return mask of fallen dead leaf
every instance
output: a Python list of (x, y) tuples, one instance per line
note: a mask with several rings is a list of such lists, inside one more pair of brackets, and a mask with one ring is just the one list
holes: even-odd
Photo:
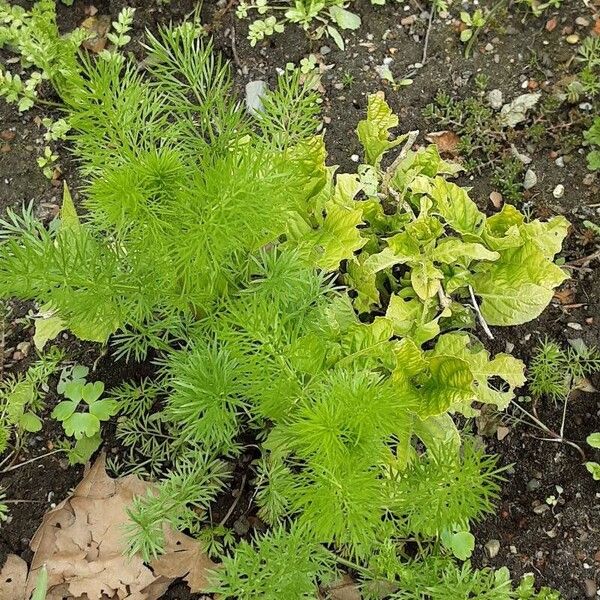
[(209, 572), (218, 567), (203, 550), (198, 542), (187, 536), (170, 528), (165, 528), (166, 553), (153, 561), (151, 566), (155, 574), (172, 579), (184, 578), (193, 593), (203, 592), (207, 588)]
[(440, 153), (455, 157), (458, 153), (458, 146), (460, 142), (459, 136), (455, 133), (448, 130), (429, 133), (426, 137), (427, 141), (436, 145)]
[(0, 574), (0, 600), (25, 600), (25, 585), (27, 577), (27, 573), (28, 569), (27, 564), (24, 560), (13, 554), (9, 554)]
[(556, 298), (561, 304), (566, 305), (572, 304), (575, 300), (575, 292), (571, 287), (568, 287), (555, 291), (554, 298)]
[(582, 377), (577, 380), (574, 385), (574, 389), (588, 393), (594, 393), (598, 391), (587, 377)]
[[(27, 580), (23, 579), (21, 590), (26, 590), (24, 598), (28, 598), (36, 583), (39, 570), (45, 564), (48, 571), (48, 600), (61, 600), (65, 597), (82, 600), (158, 600), (176, 578), (185, 576), (193, 592), (201, 592), (206, 584), (207, 571), (215, 567), (196, 540), (165, 527), (167, 546), (165, 555), (150, 565), (145, 565), (139, 555), (131, 558), (124, 555), (123, 527), (128, 520), (127, 509), (135, 496), (145, 494), (153, 485), (134, 476), (115, 479), (109, 477), (105, 469), (105, 457), (101, 456), (88, 471), (71, 496), (47, 513), (30, 543), (34, 555)], [(19, 596), (7, 596), (6, 600), (20, 600)], [(0, 595), (3, 590), (0, 580)]]
[(341, 578), (324, 589), (325, 595), (324, 597), (328, 600), (362, 600), (362, 595), (361, 595), (358, 587), (352, 578), (345, 573)]
[(490, 194), (489, 198), (492, 204), (495, 208), (499, 210), (502, 207), (503, 203), (503, 198), (501, 194), (500, 193), (496, 191), (492, 191)]
[(94, 15), (85, 19), (81, 24), (81, 28), (87, 31), (90, 36), (82, 43), (83, 47), (94, 53), (99, 53), (105, 49), (107, 42), (107, 35), (111, 26), (111, 18), (107, 15), (102, 15), (98, 16)]
[(600, 19), (597, 19), (594, 24), (592, 31), (593, 34), (600, 36)]

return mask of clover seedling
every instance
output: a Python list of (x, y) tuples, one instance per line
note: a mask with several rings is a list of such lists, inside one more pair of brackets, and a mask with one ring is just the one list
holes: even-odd
[[(101, 443), (100, 430), (101, 422), (109, 420), (118, 410), (118, 405), (116, 401), (111, 399), (101, 399), (105, 385), (101, 382), (90, 383), (85, 380), (89, 370), (85, 366), (77, 365), (71, 368), (64, 369), (61, 374), (57, 390), (61, 394), (66, 398), (55, 407), (52, 413), (52, 417), (61, 422), (66, 435), (70, 437), (74, 437), (77, 441), (70, 456), (72, 462), (86, 462)], [(87, 404), (87, 410), (79, 410), (80, 406), (85, 409)]]

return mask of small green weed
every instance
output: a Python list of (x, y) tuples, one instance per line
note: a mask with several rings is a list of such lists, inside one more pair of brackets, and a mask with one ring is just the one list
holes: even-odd
[[(90, 369), (81, 365), (66, 367), (62, 370), (57, 388), (57, 392), (67, 398), (55, 406), (51, 416), (60, 422), (67, 436), (75, 438), (75, 445), (69, 448), (69, 459), (72, 464), (80, 463), (85, 464), (100, 445), (102, 441), (100, 433), (101, 422), (106, 421), (118, 411), (118, 403), (113, 399), (100, 399), (104, 391), (104, 384), (100, 382), (90, 383), (85, 381)], [(86, 405), (87, 410), (83, 411), (79, 410), (82, 404)]]

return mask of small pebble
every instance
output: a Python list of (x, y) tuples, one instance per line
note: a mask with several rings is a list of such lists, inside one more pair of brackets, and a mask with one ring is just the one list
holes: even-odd
[(501, 208), (503, 203), (503, 199), (502, 195), (498, 192), (493, 190), (490, 194), (489, 198), (493, 205), (496, 209), (500, 209)]
[(534, 187), (537, 183), (537, 176), (532, 169), (528, 169), (525, 174), (523, 185), (524, 189), (528, 190)]
[(491, 539), (485, 544), (485, 548), (489, 558), (493, 558), (497, 556), (499, 552), (500, 548), (500, 544), (499, 540), (495, 539)]
[(233, 528), (236, 533), (241, 536), (246, 534), (250, 529), (250, 524), (247, 518), (243, 515), (237, 519), (233, 524)]
[(570, 322), (566, 325), (570, 328), (576, 330), (582, 330), (583, 328), (583, 326), (579, 323), (574, 322)]
[(571, 34), (570, 36), (569, 34), (566, 38), (567, 43), (574, 45), (578, 43), (580, 38), (579, 39), (579, 35), (575, 34)]
[(580, 16), (576, 18), (575, 23), (580, 26), (584, 27), (588, 27), (590, 24), (589, 20), (584, 17)]
[(359, 156), (356, 154), (354, 154), (350, 157), (352, 161), (357, 163), (359, 160)]
[(554, 188), (553, 193), (554, 198), (559, 199), (563, 197), (565, 192), (565, 190), (564, 185), (560, 184), (559, 184)]
[(488, 102), (493, 109), (498, 110), (502, 107), (503, 103), (503, 95), (502, 91), (498, 89), (494, 89), (489, 92), (487, 96)]
[(558, 156), (560, 157), (556, 158), (555, 163), (558, 167), (564, 167), (565, 163), (564, 162), (564, 157), (562, 156)]
[(597, 585), (594, 580), (590, 579), (586, 579), (584, 582), (585, 592), (586, 597), (588, 598), (592, 598), (596, 597), (597, 591)]
[(266, 82), (261, 80), (256, 80), (248, 83), (245, 88), (246, 94), (246, 106), (249, 113), (254, 115), (262, 109), (262, 98), (268, 90), (268, 86)]
[(320, 54), (324, 56), (330, 53), (331, 52), (331, 48), (328, 46), (325, 45), (320, 48)]

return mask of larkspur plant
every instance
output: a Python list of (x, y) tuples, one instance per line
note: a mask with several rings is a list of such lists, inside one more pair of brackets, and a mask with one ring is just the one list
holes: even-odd
[[(485, 598), (518, 598), (506, 571), (476, 570), (467, 562), (475, 544), (470, 525), (492, 511), (503, 475), (495, 461), (455, 425), (452, 415), (476, 416), (482, 403), (505, 408), (524, 379), (522, 362), (507, 354), (490, 355), (469, 331), (476, 315), (489, 325), (511, 325), (537, 318), (566, 274), (553, 262), (568, 228), (564, 218), (532, 222), (510, 205), (489, 219), (479, 211), (466, 190), (449, 181), (459, 168), (442, 160), (434, 146), (413, 152), (414, 134), (391, 138), (398, 121), (380, 93), (370, 97), (366, 118), (357, 127), (365, 158), (355, 174), (338, 174), (327, 163), (323, 136), (317, 136), (317, 98), (296, 73), (285, 73), (257, 116), (249, 118), (232, 98), (229, 71), (195, 27), (184, 24), (147, 35), (148, 58), (144, 72), (123, 56), (108, 52), (93, 60), (84, 56), (59, 91), (67, 107), (73, 145), (87, 183), (83, 191), (86, 214), (81, 219), (67, 190), (59, 216), (48, 228), (34, 219), (31, 210), (10, 214), (0, 237), (0, 288), (2, 295), (38, 301), (47, 316), (37, 321), (45, 344), (63, 329), (84, 340), (112, 344), (116, 358), (144, 360), (151, 351), (158, 371), (150, 381), (123, 384), (100, 399), (103, 387), (85, 382), (74, 369), (62, 379), (68, 400), (54, 415), (67, 425), (83, 400), (90, 406), (68, 426), (68, 432), (94, 437), (101, 420), (120, 409), (117, 436), (130, 454), (123, 461), (129, 470), (143, 447), (149, 458), (136, 472), (159, 480), (154, 491), (133, 501), (127, 533), (129, 551), (149, 559), (164, 552), (164, 524), (200, 537), (207, 524), (217, 537), (220, 525), (210, 521), (211, 507), (232, 479), (232, 465), (247, 452), (255, 458), (250, 484), (260, 517), (270, 530), (227, 551), (208, 588), (226, 598), (301, 599), (315, 597), (317, 586), (335, 579), (339, 564), (354, 567), (366, 597), (387, 584), (392, 599), (447, 598), (450, 589)], [(232, 537), (223, 535), (223, 551)]]

